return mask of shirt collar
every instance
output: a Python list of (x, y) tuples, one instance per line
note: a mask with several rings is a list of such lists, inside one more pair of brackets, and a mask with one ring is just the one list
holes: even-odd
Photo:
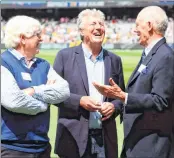
[(152, 49), (158, 41), (160, 41), (162, 38), (155, 40), (151, 43), (145, 48), (145, 51), (146, 57)]
[[(18, 51), (15, 49), (11, 48), (7, 50), (9, 51), (19, 60), (25, 59), (25, 57)], [(38, 59), (36, 58), (30, 59), (33, 61), (34, 62)]]
[[(82, 44), (82, 49), (84, 53), (85, 57), (91, 60), (92, 56), (92, 52), (91, 52), (87, 49), (83, 43)], [(102, 60), (103, 58), (103, 48), (102, 48), (99, 54), (96, 58), (96, 60)]]

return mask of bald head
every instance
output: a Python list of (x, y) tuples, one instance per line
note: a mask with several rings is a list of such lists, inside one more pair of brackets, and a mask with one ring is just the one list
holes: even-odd
[(144, 8), (140, 11), (140, 12), (137, 17), (137, 19), (142, 19), (147, 22), (151, 22), (153, 26), (153, 28), (156, 32), (156, 33), (164, 36), (166, 30), (168, 26), (168, 18), (164, 10), (161, 8), (157, 6), (149, 6)]

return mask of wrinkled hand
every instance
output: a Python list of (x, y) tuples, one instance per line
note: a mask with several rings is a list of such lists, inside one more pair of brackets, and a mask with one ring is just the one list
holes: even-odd
[(46, 85), (50, 85), (55, 83), (57, 81), (55, 80), (48, 80), (46, 84)]
[(91, 97), (89, 96), (83, 96), (80, 100), (80, 106), (81, 106), (85, 109), (91, 112), (94, 112), (101, 109), (101, 104), (97, 101)]
[(30, 87), (30, 88), (23, 89), (22, 91), (26, 94), (32, 96), (35, 92), (34, 88)]
[(102, 105), (101, 110), (99, 111), (104, 117), (103, 116), (102, 121), (104, 121), (110, 118), (115, 111), (115, 108), (113, 104), (109, 102), (104, 102)]
[(110, 78), (109, 81), (110, 85), (105, 85), (99, 84), (95, 82), (93, 82), (93, 84), (98, 91), (103, 95), (110, 98), (117, 98), (123, 101), (125, 100), (125, 96), (126, 96), (125, 92), (123, 92), (119, 86), (114, 82), (112, 78)]

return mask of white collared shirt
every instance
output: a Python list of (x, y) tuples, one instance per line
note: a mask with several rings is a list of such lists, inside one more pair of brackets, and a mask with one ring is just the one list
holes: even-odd
[(146, 57), (152, 49), (157, 43), (158, 42), (164, 37), (160, 38), (156, 40), (152, 41), (152, 43), (150, 43), (145, 49), (145, 51)]

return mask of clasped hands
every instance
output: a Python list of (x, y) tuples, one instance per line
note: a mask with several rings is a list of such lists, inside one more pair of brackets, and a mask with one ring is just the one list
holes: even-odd
[(101, 113), (103, 117), (102, 116), (102, 121), (106, 120), (111, 117), (113, 113), (115, 110), (115, 108), (113, 104), (109, 102), (107, 102), (101, 103), (92, 98), (93, 97), (87, 96), (83, 96), (80, 100), (80, 105), (85, 109), (91, 112), (95, 112), (97, 111)]

